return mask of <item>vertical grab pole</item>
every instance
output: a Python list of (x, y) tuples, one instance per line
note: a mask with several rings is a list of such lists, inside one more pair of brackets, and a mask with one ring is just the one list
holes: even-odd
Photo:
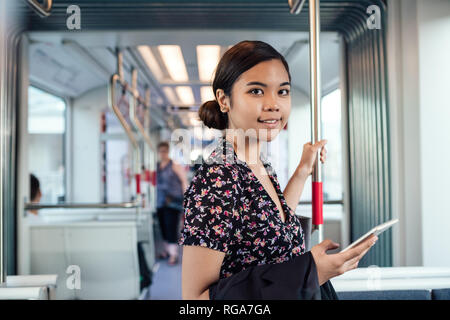
[[(147, 180), (148, 186), (150, 186), (151, 180), (151, 170), (153, 170), (152, 157), (153, 154), (151, 148), (147, 145), (149, 144), (144, 144), (144, 148), (145, 178), (146, 182)], [(150, 122), (150, 89), (147, 84), (145, 89), (144, 106), (144, 129), (147, 134), (149, 134)], [(148, 189), (149, 193), (151, 192)], [(150, 193), (149, 196), (150, 198)]]
[[(134, 164), (134, 171), (136, 187), (136, 198), (142, 205), (136, 208), (137, 212), (136, 219), (139, 224), (141, 221), (142, 208), (144, 204), (141, 192), (141, 159), (140, 146), (138, 145), (134, 150), (135, 155)], [(131, 91), (132, 95), (131, 102), (129, 105), (129, 114), (131, 122), (134, 123), (134, 118), (136, 114), (138, 106), (138, 81), (137, 83), (138, 72), (136, 68), (132, 68)]]
[[(311, 136), (313, 144), (321, 139), (321, 99), (320, 76), (320, 56), (319, 45), (320, 23), (320, 0), (309, 0), (309, 14), (310, 30), (309, 34), (310, 42), (310, 84), (311, 118)], [(320, 151), (319, 149), (314, 165), (314, 169), (312, 177), (312, 232), (318, 230), (318, 239), (319, 243), (323, 241), (323, 195), (320, 158)]]
[(7, 74), (7, 50), (8, 44), (6, 28), (7, 26), (7, 6), (6, 1), (0, 1), (0, 71), (1, 69), (0, 78), (0, 288), (6, 283), (6, 256), (5, 252), (6, 248), (4, 234), (5, 210), (4, 201), (4, 172), (7, 172), (3, 168), (7, 166), (6, 155), (6, 144), (4, 147), (4, 142), (6, 142), (6, 138), (4, 140), (4, 134), (6, 137), (7, 128), (4, 127), (6, 123), (5, 118), (7, 119), (7, 105), (6, 101), (9, 87), (6, 82)]
[[(115, 102), (115, 87), (118, 82), (124, 90), (129, 90), (128, 85), (124, 80), (123, 67), (123, 58), (122, 53), (119, 48), (116, 48), (117, 62), (117, 73), (113, 74), (111, 77), (109, 88), (109, 103), (116, 116), (124, 129), (132, 145), (133, 151), (131, 157), (131, 165), (130, 165), (132, 173), (133, 174), (139, 170), (139, 161), (139, 142), (135, 138), (131, 128), (122, 114), (118, 106)], [(138, 195), (140, 192), (140, 177), (134, 176), (137, 180), (136, 187)], [(134, 103), (135, 97), (136, 96), (134, 91), (132, 91), (133, 95), (133, 99), (132, 103)], [(130, 105), (130, 108), (135, 106), (134, 105)]]
[[(130, 115), (130, 119), (134, 119), (137, 109), (138, 105), (138, 101), (137, 97), (138, 95), (137, 80), (137, 69), (133, 68), (132, 71), (132, 81), (131, 86), (132, 98), (129, 109)], [(139, 147), (134, 150), (135, 154), (134, 165), (133, 164), (136, 184), (136, 196), (139, 198), (141, 195), (141, 176), (140, 157), (141, 155), (139, 151), (140, 147)]]
[[(155, 201), (156, 197), (155, 190), (156, 188), (154, 184), (154, 178), (156, 170), (156, 151), (154, 146), (147, 145), (147, 162), (146, 179), (148, 183), (148, 193), (149, 191), (148, 199), (150, 207), (154, 210), (156, 210), (156, 206)], [(150, 103), (150, 89), (147, 85), (145, 93), (145, 103), (144, 124), (144, 128), (146, 133), (150, 136), (150, 123), (151, 119), (150, 108), (151, 104)]]

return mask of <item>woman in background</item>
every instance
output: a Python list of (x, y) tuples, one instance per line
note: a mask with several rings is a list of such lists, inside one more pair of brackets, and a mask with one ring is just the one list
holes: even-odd
[[(30, 202), (35, 204), (39, 203), (42, 196), (41, 190), (40, 187), (40, 183), (38, 179), (34, 174), (30, 174)], [(27, 211), (35, 216), (39, 215), (38, 214), (38, 210), (36, 209), (34, 210)]]
[(169, 156), (169, 142), (162, 142), (158, 144), (158, 154), (159, 160), (157, 168), (157, 214), (164, 243), (164, 251), (158, 256), (161, 258), (169, 258), (168, 263), (176, 266), (178, 258), (178, 246), (177, 242), (179, 238), (179, 223), (182, 211), (183, 194), (187, 187), (187, 180), (184, 168), (179, 164), (174, 162)]

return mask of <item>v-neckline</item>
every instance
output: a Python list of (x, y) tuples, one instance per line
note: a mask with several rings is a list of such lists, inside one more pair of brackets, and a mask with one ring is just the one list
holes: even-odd
[[(232, 150), (234, 155), (234, 159), (239, 163), (243, 164), (247, 169), (254, 176), (256, 183), (260, 186), (267, 197), (269, 198), (273, 208), (277, 211), (276, 217), (278, 218), (281, 223), (285, 225), (289, 223), (291, 215), (289, 208), (285, 208), (283, 200), (282, 195), (278, 192), (276, 182), (275, 184), (274, 178), (267, 170), (268, 165), (262, 158), (260, 153), (259, 157), (260, 159), (272, 184), (279, 200), (283, 211), (285, 216), (285, 221), (282, 220), (281, 214), (278, 208), (276, 202), (272, 198), (269, 193), (264, 187), (264, 186), (259, 179), (245, 161), (243, 161), (238, 158), (234, 148), (229, 141), (222, 137), (224, 145), (230, 144), (229, 145)], [(286, 214), (286, 209), (288, 210)]]
[(171, 161), (170, 159), (163, 168), (161, 165), (161, 164), (160, 162), (159, 169), (161, 170), (165, 170), (163, 169), (167, 168)]

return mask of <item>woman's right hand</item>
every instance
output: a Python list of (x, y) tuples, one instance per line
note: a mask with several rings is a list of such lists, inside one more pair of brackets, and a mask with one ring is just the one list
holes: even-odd
[(376, 242), (379, 238), (373, 234), (369, 238), (358, 245), (344, 252), (333, 254), (326, 254), (326, 251), (336, 249), (340, 245), (328, 239), (314, 246), (311, 250), (316, 266), (320, 286), (333, 277), (340, 275), (350, 270), (357, 268), (359, 261)]

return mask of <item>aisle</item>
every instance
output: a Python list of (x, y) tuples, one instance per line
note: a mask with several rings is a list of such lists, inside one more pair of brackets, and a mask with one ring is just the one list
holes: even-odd
[(153, 282), (150, 288), (149, 293), (149, 297), (147, 294), (147, 299), (154, 300), (181, 300), (181, 253), (182, 251), (180, 247), (179, 261), (177, 265), (175, 266), (168, 265), (167, 260), (158, 260), (155, 273), (153, 278)]

